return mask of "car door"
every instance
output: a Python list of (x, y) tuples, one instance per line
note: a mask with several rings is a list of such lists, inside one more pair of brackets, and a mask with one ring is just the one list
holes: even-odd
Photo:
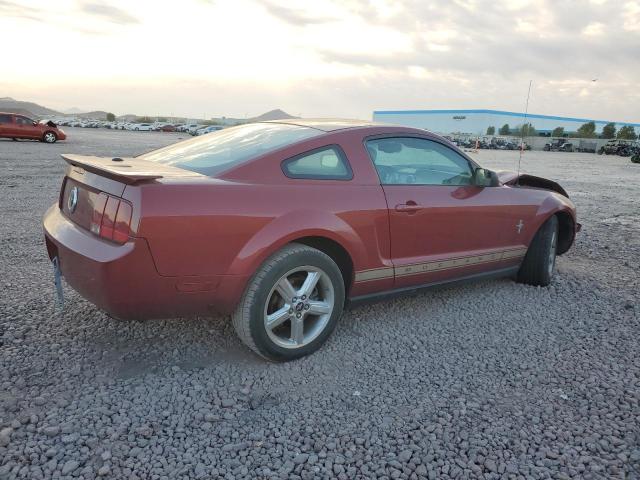
[(13, 117), (11, 114), (0, 114), (0, 137), (7, 137), (11, 138), (13, 131), (14, 126), (12, 121)]
[(15, 126), (16, 136), (22, 138), (39, 138), (40, 134), (39, 130), (35, 124), (34, 126), (34, 121), (26, 117), (20, 116), (15, 116)]
[(520, 262), (526, 251), (518, 232), (523, 228), (519, 210), (511, 206), (511, 188), (502, 186), (482, 187), (474, 185), (473, 176), (476, 165), (448, 145), (432, 139), (408, 136), (400, 137), (371, 137), (366, 142), (367, 149), (378, 172), (387, 201), (390, 221), (391, 255), (394, 265), (395, 287), (399, 288), (444, 281), (514, 266)]

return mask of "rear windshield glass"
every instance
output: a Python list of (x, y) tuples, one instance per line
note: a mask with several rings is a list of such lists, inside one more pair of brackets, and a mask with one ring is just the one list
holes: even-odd
[(225, 129), (217, 131), (159, 149), (140, 156), (139, 158), (177, 167), (207, 175), (215, 175), (219, 173), (265, 153), (272, 151), (289, 144), (323, 134), (320, 130), (295, 125), (272, 123), (255, 123)]

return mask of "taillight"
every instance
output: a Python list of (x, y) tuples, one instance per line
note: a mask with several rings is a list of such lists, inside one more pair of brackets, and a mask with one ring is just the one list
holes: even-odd
[(130, 228), (132, 213), (132, 208), (130, 204), (121, 200), (119, 204), (113, 229), (113, 240), (118, 243), (125, 243), (128, 239), (131, 233)]
[(129, 238), (131, 231), (132, 205), (126, 201), (103, 193), (100, 193), (94, 206), (92, 221), (90, 229), (94, 234), (106, 239), (123, 245)]

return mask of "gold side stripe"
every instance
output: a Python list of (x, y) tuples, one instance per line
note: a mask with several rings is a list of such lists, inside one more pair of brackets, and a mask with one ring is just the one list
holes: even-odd
[(355, 282), (361, 282), (391, 278), (395, 275), (399, 277), (424, 273), (441, 271), (474, 265), (484, 264), (504, 260), (522, 257), (526, 254), (527, 248), (516, 248), (498, 252), (496, 252), (473, 256), (461, 257), (444, 260), (413, 264), (396, 267), (385, 267), (360, 271), (355, 273)]
[(360, 282), (365, 281), (376, 280), (386, 278), (393, 277), (394, 273), (394, 267), (387, 267), (385, 268), (374, 269), (357, 272), (355, 275), (355, 282)]

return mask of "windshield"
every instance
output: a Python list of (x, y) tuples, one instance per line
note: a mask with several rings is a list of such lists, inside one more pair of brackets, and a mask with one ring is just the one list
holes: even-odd
[(296, 142), (323, 134), (324, 132), (311, 128), (288, 124), (268, 123), (254, 123), (217, 131), (156, 150), (140, 156), (139, 158), (177, 167), (207, 175), (215, 175), (258, 156)]

